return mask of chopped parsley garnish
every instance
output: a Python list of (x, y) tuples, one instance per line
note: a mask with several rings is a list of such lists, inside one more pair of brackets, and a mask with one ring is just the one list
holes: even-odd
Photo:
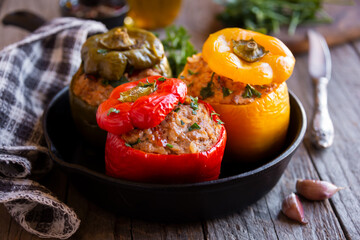
[(101, 54), (105, 54), (109, 51), (108, 50), (104, 49), (99, 49), (98, 48), (97, 53)]
[(193, 72), (192, 70), (188, 69), (189, 76), (190, 75), (197, 75), (199, 73), (197, 72)]
[(198, 97), (195, 97), (195, 98), (191, 96), (190, 97), (191, 101), (190, 106), (193, 110), (192, 112), (195, 116), (197, 113), (196, 111), (199, 109), (198, 104)]
[(180, 121), (181, 125), (184, 125), (185, 124), (181, 119)]
[(153, 86), (153, 85), (157, 83), (150, 83), (148, 79), (146, 79), (146, 83), (145, 83), (139, 87), (145, 88)]
[(174, 108), (174, 112), (177, 112), (181, 109), (179, 107), (175, 109)]
[(167, 142), (166, 147), (171, 148), (173, 148), (173, 145), (172, 145), (168, 143)]
[(165, 77), (161, 77), (157, 79), (158, 81), (162, 82), (166, 81), (166, 78)]
[(136, 142), (130, 145), (135, 145), (141, 142), (140, 138), (138, 138)]
[(220, 124), (224, 124), (224, 122), (219, 119), (217, 119), (217, 124), (222, 125)]
[(136, 142), (132, 143), (125, 143), (125, 146), (130, 147), (131, 147), (141, 142), (140, 138), (138, 138)]
[(108, 116), (112, 113), (116, 113), (116, 114), (120, 112), (121, 111), (115, 108), (111, 107), (108, 112), (107, 115)]
[(192, 124), (189, 128), (189, 131), (192, 131), (197, 129), (201, 129), (201, 127), (196, 123)]
[(213, 84), (213, 79), (215, 72), (213, 72), (211, 76), (211, 78), (209, 82), (208, 81), (207, 86), (202, 88), (200, 92), (200, 96), (201, 95), (203, 99), (207, 99), (206, 98), (214, 96), (215, 93), (214, 92), (212, 88), (213, 88), (214, 82)]
[(224, 87), (222, 89), (223, 93), (223, 97), (226, 97), (232, 94), (234, 92), (228, 88)]
[(215, 115), (219, 116), (221, 115), (213, 111), (211, 114), (211, 116)]
[(245, 90), (243, 94), (242, 93), (242, 97), (246, 98), (250, 98), (254, 97), (254, 96), (259, 98), (261, 97), (261, 93), (258, 91), (253, 87), (249, 84), (247, 84), (245, 88)]

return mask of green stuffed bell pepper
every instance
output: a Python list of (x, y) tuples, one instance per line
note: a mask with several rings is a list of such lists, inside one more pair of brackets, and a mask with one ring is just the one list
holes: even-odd
[(132, 82), (150, 76), (161, 75), (167, 77), (171, 77), (171, 70), (161, 42), (154, 34), (145, 30), (135, 28), (117, 27), (105, 33), (92, 36), (84, 43), (81, 52), (82, 63), (79, 69), (72, 79), (69, 90), (71, 111), (76, 126), (79, 131), (89, 143), (95, 146), (104, 146), (106, 137), (106, 132), (102, 130), (97, 126), (96, 117), (96, 112), (99, 105), (108, 98), (111, 92), (115, 87), (127, 82)]

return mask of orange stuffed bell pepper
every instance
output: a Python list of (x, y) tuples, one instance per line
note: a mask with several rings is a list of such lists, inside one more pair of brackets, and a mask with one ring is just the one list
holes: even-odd
[(281, 150), (286, 137), (290, 115), (289, 99), (287, 86), (285, 82), (291, 75), (295, 64), (295, 59), (289, 49), (278, 39), (255, 32), (236, 28), (227, 28), (210, 35), (204, 44), (202, 53), (191, 57), (179, 77), (187, 83), (189, 95), (196, 96), (205, 101), (210, 103), (220, 115), (226, 126), (228, 137), (226, 152), (234, 156), (228, 160), (244, 162), (252, 162), (272, 157)]
[(186, 84), (178, 79), (155, 76), (124, 84), (114, 89), (109, 98), (99, 106), (97, 113), (97, 121), (100, 128), (108, 131), (105, 149), (105, 157), (106, 173), (111, 176), (133, 181), (159, 183), (187, 183), (213, 180), (218, 178), (226, 142), (226, 132), (221, 120), (209, 104), (192, 97), (186, 97), (187, 89)]

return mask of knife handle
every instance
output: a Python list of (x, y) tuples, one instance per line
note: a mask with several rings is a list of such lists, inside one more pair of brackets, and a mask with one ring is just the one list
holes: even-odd
[(311, 132), (314, 145), (318, 148), (326, 148), (332, 145), (334, 137), (334, 129), (333, 124), (328, 111), (327, 100), (327, 85), (329, 81), (326, 77), (322, 77), (317, 79), (313, 79), (315, 84), (315, 111), (312, 126), (312, 130)]

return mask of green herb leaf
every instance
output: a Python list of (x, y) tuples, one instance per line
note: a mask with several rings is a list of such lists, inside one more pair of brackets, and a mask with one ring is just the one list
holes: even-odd
[(166, 37), (162, 41), (172, 71), (173, 77), (177, 77), (182, 71), (187, 61), (187, 57), (189, 57), (196, 53), (196, 51), (194, 47), (189, 40), (190, 36), (184, 27), (173, 25), (165, 29)]
[(132, 146), (137, 144), (141, 142), (140, 138), (138, 138), (136, 142), (131, 144)]
[(158, 81), (162, 82), (166, 81), (166, 78), (165, 77), (161, 77), (157, 79)]
[(226, 97), (232, 94), (233, 92), (233, 91), (225, 87), (222, 88), (223, 93), (223, 97)]
[(215, 115), (219, 116), (221, 115), (213, 111), (211, 114), (211, 116)]
[(206, 87), (204, 87), (200, 90), (200, 94), (202, 97), (202, 99), (206, 99), (206, 98), (214, 96), (215, 93), (212, 88), (213, 88), (214, 82), (213, 84), (213, 79), (215, 72), (213, 72), (211, 76), (211, 78), (209, 82), (208, 82)]
[(177, 108), (172, 111), (177, 112), (180, 110), (180, 109), (181, 108)]
[[(331, 22), (331, 18), (327, 15), (322, 15), (323, 9), (321, 4), (325, 1), (317, 0), (270, 0), (266, 1), (252, 0), (221, 0), (221, 1), (225, 6), (225, 10), (217, 16), (219, 20), (223, 22), (226, 27), (240, 27), (264, 33), (272, 32), (276, 33), (279, 32), (281, 26), (288, 26), (288, 32), (290, 35), (294, 33), (298, 25), (304, 23), (327, 23)], [(220, 2), (220, 0), (216, 0), (216, 1)]]
[(112, 113), (116, 113), (116, 114), (120, 112), (121, 111), (115, 108), (113, 108), (111, 107), (108, 112), (107, 115), (108, 116)]
[(105, 54), (109, 52), (108, 51), (107, 49), (99, 49), (98, 48), (97, 53), (101, 54)]
[(150, 87), (154, 85), (154, 83), (150, 83), (148, 79), (146, 79), (146, 85), (145, 83), (141, 85), (140, 86), (140, 87), (145, 88)]
[(171, 148), (173, 148), (173, 145), (167, 143), (166, 146), (166, 147)]
[(199, 73), (197, 72), (193, 72), (192, 70), (188, 69), (189, 76), (190, 75), (197, 75)]
[(192, 124), (189, 128), (189, 131), (192, 131), (197, 129), (201, 129), (201, 127), (196, 123)]
[(190, 97), (191, 101), (190, 106), (193, 110), (192, 114), (193, 113), (195, 115), (198, 113), (196, 112), (199, 108), (198, 103), (198, 97), (195, 97), (195, 98), (191, 96)]
[(250, 98), (254, 97), (254, 96), (259, 98), (261, 97), (261, 93), (258, 91), (253, 87), (249, 84), (247, 84), (245, 88), (245, 90), (243, 94), (241, 95), (245, 98)]
[(217, 124), (222, 125), (220, 124), (224, 124), (224, 122), (219, 119), (217, 119)]
[(126, 143), (124, 144), (128, 147), (131, 147), (141, 142), (140, 138), (138, 138), (136, 142), (132, 143)]
[(181, 125), (184, 125), (185, 124), (181, 119), (180, 121)]

